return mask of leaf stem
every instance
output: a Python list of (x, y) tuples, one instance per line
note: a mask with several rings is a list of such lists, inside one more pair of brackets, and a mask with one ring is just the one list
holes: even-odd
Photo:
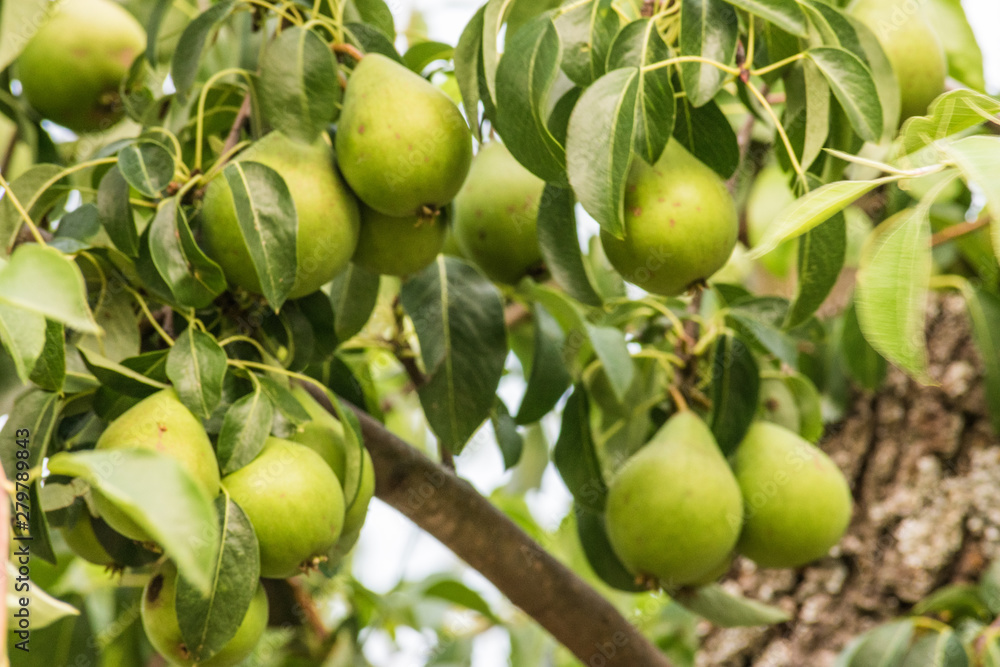
[(125, 289), (134, 297), (139, 304), (144, 314), (154, 329), (167, 344), (168, 346), (172, 347), (175, 341), (160, 325), (150, 310), (144, 298), (137, 291), (127, 284), (124, 284)]
[(804, 171), (787, 134), (785, 130), (773, 108), (761, 91), (749, 81), (744, 84), (750, 92), (754, 95), (772, 120), (786, 150), (795, 172), (799, 180), (803, 187), (804, 192), (808, 193), (810, 189)]
[[(762, 76), (782, 68), (806, 57), (806, 53), (800, 51), (800, 53), (759, 69), (751, 70), (750, 73), (753, 76)], [(748, 57), (747, 62), (751, 62)]]
[(679, 56), (641, 67), (640, 69), (643, 73), (678, 64), (694, 62), (713, 66), (722, 71), (735, 76), (739, 76), (740, 72), (737, 68), (730, 67), (720, 62), (699, 56)]
[(357, 48), (350, 44), (346, 43), (333, 43), (330, 48), (333, 52), (347, 55), (354, 59), (356, 62), (360, 62), (364, 56)]
[(236, 342), (245, 342), (250, 344), (255, 347), (260, 354), (262, 358), (267, 358), (267, 353), (261, 344), (256, 340), (244, 335), (237, 334), (228, 337), (219, 342), (220, 346), (225, 347)]
[[(23, 220), (28, 226), (32, 236), (37, 243), (42, 246), (47, 245), (38, 228), (32, 220), (26, 209), (21, 203), (2, 174), (0, 172), (0, 185), (4, 190), (5, 195), (11, 202)], [(11, 236), (15, 238), (17, 229)]]
[(744, 63), (744, 67), (749, 70), (753, 65), (755, 53), (755, 21), (752, 15), (748, 15), (748, 24), (749, 22), (747, 42), (748, 44)]
[(678, 412), (684, 412), (690, 410), (687, 402), (678, 388), (674, 385), (669, 385), (668, 390), (674, 402)]
[(246, 79), (248, 87), (248, 94), (252, 87), (252, 80), (248, 71), (241, 68), (228, 68), (217, 72), (208, 79), (200, 91), (197, 112), (195, 153), (194, 168), (200, 171), (202, 166), (204, 127), (204, 117), (207, 94), (214, 84), (223, 77), (232, 74), (238, 74), (242, 76)]

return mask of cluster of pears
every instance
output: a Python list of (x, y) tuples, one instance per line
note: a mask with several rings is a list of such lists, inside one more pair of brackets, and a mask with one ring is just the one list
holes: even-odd
[[(299, 220), (296, 236), (297, 272), (288, 297), (296, 298), (309, 294), (334, 278), (350, 261), (375, 273), (402, 276), (417, 272), (432, 262), (444, 244), (447, 227), (441, 209), (455, 197), (469, 170), (472, 154), (470, 130), (454, 102), (443, 92), (398, 63), (377, 53), (363, 56), (349, 78), (333, 147), (323, 135), (311, 145), (300, 144), (276, 131), (266, 135), (238, 156), (237, 161), (258, 162), (276, 171), (286, 183)], [(222, 173), (207, 186), (202, 209), (202, 237), (207, 253), (220, 265), (230, 283), (257, 294), (262, 289), (240, 226), (233, 191)]]
[(84, 133), (106, 129), (125, 116), (119, 89), (134, 60), (146, 49), (146, 32), (137, 20), (119, 4), (110, 0), (66, 0), (54, 6), (48, 19), (28, 42), (17, 60), (17, 76), (21, 83), (24, 96), (31, 106), (43, 116), (74, 131)]
[(899, 85), (901, 100), (901, 122), (913, 116), (923, 115), (933, 100), (944, 92), (947, 73), (947, 59), (944, 47), (936, 31), (918, 3), (907, 0), (857, 0), (850, 8), (851, 13), (871, 29), (882, 47), (895, 73)]
[(610, 545), (626, 569), (644, 583), (656, 583), (666, 589), (708, 584), (726, 571), (735, 553), (741, 553), (763, 567), (797, 567), (824, 556), (841, 538), (850, 520), (852, 502), (848, 484), (837, 466), (821, 451), (793, 431), (768, 421), (755, 422), (727, 462), (707, 425), (694, 413), (685, 409), (669, 418), (644, 448), (630, 458), (611, 481), (607, 498), (606, 521)]
[(677, 140), (672, 138), (654, 166), (639, 158), (634, 160), (626, 183), (623, 238), (619, 239), (605, 230), (601, 234), (603, 248), (612, 265), (626, 280), (650, 292), (668, 296), (680, 295), (691, 286), (707, 279), (727, 263), (735, 247), (738, 234), (738, 216), (732, 197), (719, 176), (685, 149)]
[[(222, 477), (211, 441), (200, 420), (183, 405), (174, 390), (170, 387), (145, 398), (119, 416), (103, 432), (94, 447), (99, 450), (149, 449), (174, 459), (209, 500), (214, 499), (223, 487), (252, 523), (259, 547), (261, 578), (287, 578), (309, 570), (326, 559), (338, 561), (352, 548), (360, 533), (374, 489), (373, 464), (366, 451), (362, 458), (361, 484), (354, 500), (347, 505), (342, 490), (347, 468), (347, 454), (343, 426), (300, 387), (292, 393), (312, 418), (285, 438), (269, 437), (260, 453), (245, 466)], [(107, 566), (134, 565), (156, 559), (154, 539), (111, 499), (92, 487), (90, 496), (98, 517), (83, 509), (63, 531), (68, 545), (83, 559)], [(142, 606), (142, 619), (151, 643), (174, 665), (194, 664), (183, 643), (176, 616), (174, 595), (177, 571), (168, 560), (147, 583)], [(239, 630), (221, 652), (202, 664), (218, 667), (238, 664), (252, 651), (267, 620), (267, 601), (260, 585)], [(120, 562), (123, 543), (148, 554), (150, 558)]]

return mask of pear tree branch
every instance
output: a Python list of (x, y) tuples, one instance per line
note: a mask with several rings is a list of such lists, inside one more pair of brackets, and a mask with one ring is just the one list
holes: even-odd
[[(434, 537), (493, 583), (507, 598), (535, 620), (586, 665), (600, 664), (609, 667), (671, 667), (671, 663), (607, 600), (552, 556), (464, 480), (432, 461), (361, 410), (354, 408), (360, 421), (364, 442), (373, 460), (376, 479), (376, 495)], [(333, 415), (333, 407), (324, 392), (310, 383), (302, 383), (312, 396)]]

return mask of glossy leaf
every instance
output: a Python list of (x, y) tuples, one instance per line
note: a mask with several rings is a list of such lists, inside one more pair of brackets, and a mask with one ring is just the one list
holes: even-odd
[(932, 264), (930, 246), (929, 203), (900, 216), (890, 225), (883, 225), (870, 237), (863, 250), (857, 277), (855, 301), (861, 330), (874, 349), (907, 372), (924, 381), (928, 380), (926, 372), (927, 361), (925, 337), (926, 301)]
[(516, 416), (516, 424), (528, 424), (539, 420), (551, 411), (570, 385), (572, 380), (562, 359), (563, 333), (559, 325), (540, 303), (533, 308), (534, 344), (526, 390)]
[(845, 313), (842, 327), (841, 346), (842, 358), (846, 369), (851, 377), (864, 388), (870, 391), (875, 391), (880, 387), (886, 378), (888, 367), (886, 360), (869, 344), (861, 331), (857, 316), (856, 306), (852, 302)]
[(305, 143), (312, 143), (334, 118), (342, 94), (337, 75), (337, 64), (327, 44), (312, 30), (293, 27), (284, 30), (269, 44), (262, 58), (259, 79), (259, 98), (263, 115), (269, 124), (286, 135)]
[(565, 404), (560, 431), (553, 453), (553, 461), (567, 487), (578, 505), (594, 512), (602, 513), (606, 502), (607, 488), (591, 431), (590, 420), (590, 409), (585, 388), (581, 385), (577, 385)]
[(203, 590), (190, 584), (186, 578), (178, 576), (175, 603), (182, 637), (195, 662), (202, 662), (217, 654), (235, 635), (246, 614), (257, 588), (259, 576), (259, 548), (253, 526), (244, 512), (226, 493), (216, 498), (214, 503), (219, 525), (216, 553), (209, 579), (209, 591), (206, 596)]
[(492, 611), (489, 605), (481, 595), (459, 581), (452, 579), (444, 579), (431, 582), (422, 592), (425, 597), (441, 599), (464, 607), (480, 614), (492, 623), (500, 624), (501, 622)]
[(814, 314), (832, 290), (839, 277), (845, 261), (847, 240), (845, 218), (841, 212), (799, 238), (798, 257), (798, 277), (795, 298), (789, 310), (785, 324), (785, 328), (793, 328), (803, 323)]
[(864, 62), (852, 53), (844, 49), (832, 47), (815, 47), (806, 52), (808, 57), (826, 78), (834, 95), (840, 103), (856, 133), (864, 140), (875, 141), (882, 135), (883, 121), (883, 113), (875, 83), (870, 70)]
[(730, 4), (773, 23), (782, 29), (794, 35), (802, 37), (806, 37), (806, 19), (798, 3), (794, 0), (726, 0)]
[[(1000, 184), (996, 176), (1000, 169), (1000, 141), (996, 137), (980, 136), (972, 136), (956, 142), (945, 149), (947, 153), (955, 162), (958, 168), (969, 182), (974, 183), (981, 191), (986, 199), (986, 207), (993, 221), (1000, 220)], [(1000, 258), (1000, 224), (993, 223), (991, 229), (994, 251), (997, 257)]]
[(403, 307), (413, 322), (420, 344), (427, 382), (417, 390), (428, 421), (435, 433), (452, 452), (459, 453), (469, 438), (490, 414), (507, 353), (507, 344), (502, 302), (496, 288), (474, 268), (455, 258), (439, 256), (435, 262), (403, 284), (400, 295)]
[(969, 90), (961, 89), (945, 93), (931, 105), (928, 115), (907, 120), (900, 133), (901, 140), (896, 144), (893, 157), (894, 161), (909, 169), (937, 163), (939, 154), (932, 144), (945, 144), (970, 129), (981, 125), (992, 117), (1000, 113), (1000, 100)]
[(186, 217), (175, 197), (161, 203), (153, 220), (148, 227), (148, 240), (150, 256), (160, 276), (176, 300), (181, 304), (196, 307), (205, 307), (226, 289), (226, 280), (221, 268), (203, 252), (194, 239)]
[(467, 119), (477, 141), (481, 141), (479, 114), (480, 91), (479, 70), (482, 63), (485, 4), (473, 16), (462, 32), (455, 51), (455, 74), (462, 98), (463, 107)]
[(334, 316), (334, 326), (337, 339), (342, 342), (348, 340), (361, 331), (369, 319), (377, 303), (380, 281), (380, 276), (370, 272), (351, 262), (333, 281), (330, 290), (330, 300)]
[(119, 393), (136, 398), (143, 398), (163, 389), (169, 385), (148, 377), (119, 363), (115, 362), (88, 348), (78, 346), (77, 348), (86, 366), (99, 382)]
[(717, 584), (710, 584), (675, 596), (676, 601), (689, 610), (701, 616), (716, 626), (725, 627), (746, 627), (782, 623), (790, 620), (790, 616), (784, 610), (749, 599), (733, 595)]
[(189, 23), (182, 33), (173, 56), (171, 67), (172, 80), (179, 95), (185, 96), (194, 84), (198, 71), (202, 54), (210, 35), (229, 15), (235, 4), (235, 0), (223, 0), (210, 7)]
[(569, 180), (578, 199), (586, 211), (599, 222), (603, 229), (621, 238), (624, 227), (624, 199), (625, 185), (633, 155), (635, 112), (640, 76), (638, 68), (614, 70), (600, 78), (583, 93), (570, 118), (567, 140), (566, 160)]
[(239, 228), (257, 274), (263, 294), (273, 309), (278, 311), (294, 285), (297, 268), (297, 256), (296, 252), (298, 221), (296, 210), (286, 183), (276, 171), (260, 163), (246, 161), (229, 163), (222, 172), (232, 196)]
[(740, 163), (740, 151), (736, 135), (728, 119), (715, 102), (710, 102), (701, 107), (695, 108), (687, 100), (683, 99), (678, 103), (676, 120), (673, 135), (685, 148), (724, 179), (728, 179), (734, 174)]
[(224, 418), (218, 440), (217, 451), (218, 460), (223, 474), (228, 474), (242, 467), (255, 458), (263, 448), (266, 440), (270, 433), (274, 410), (272, 403), (259, 387), (255, 387), (254, 391), (240, 398), (229, 407)]
[(455, 48), (449, 44), (433, 41), (415, 42), (403, 55), (403, 59), (406, 66), (419, 75), (432, 63), (436, 61), (448, 61), (454, 57)]
[(149, 141), (142, 141), (122, 148), (118, 158), (118, 167), (125, 180), (140, 193), (151, 198), (158, 197), (172, 180), (175, 169), (174, 156), (162, 145)]
[[(37, 164), (10, 182), (11, 190), (33, 221), (37, 221), (61, 192), (49, 187), (62, 171), (58, 166), (49, 164)], [(4, 196), (0, 201), (0, 256), (7, 256), (19, 231), (24, 223), (23, 218), (12, 202), (10, 196)], [(32, 201), (36, 202), (33, 206)]]
[[(206, 595), (210, 589), (218, 541), (218, 527), (215, 509), (201, 488), (172, 457), (149, 450), (133, 450), (61, 452), (49, 459), (48, 466), (51, 473), (80, 478), (87, 482), (160, 544), (164, 551), (176, 564), (180, 574)], [(170, 502), (163, 502), (163, 498), (170, 498)]]
[[(497, 42), (511, 4), (511, 0), (488, 0), (484, 7), (481, 60), (480, 64), (483, 87), (486, 92), (484, 103), (495, 108), (498, 97), (496, 80), (498, 75), (498, 65), (500, 57), (497, 47)], [(507, 52), (511, 50), (512, 44), (507, 44)]]
[(84, 279), (76, 264), (57, 250), (32, 243), (19, 246), (15, 249), (6, 265), (0, 265), (0, 305), (20, 308), (63, 324), (84, 333), (100, 333), (99, 329), (88, 306)]
[(944, 628), (940, 631), (925, 634), (916, 639), (901, 663), (901, 667), (969, 667), (970, 663), (968, 656), (956, 632), (950, 628)]
[(595, 0), (590, 2), (579, 4), (558, 15), (554, 23), (563, 46), (562, 69), (573, 82), (582, 86), (587, 86), (605, 73), (605, 61), (610, 46), (619, 29), (619, 18), (613, 7), (613, 0)]
[(496, 72), (497, 124), (506, 146), (517, 160), (530, 171), (547, 182), (563, 182), (566, 159), (564, 148), (557, 142), (548, 125), (548, 97), (558, 75), (561, 52), (558, 34), (550, 16), (544, 15), (533, 20), (521, 29), (510, 42)]
[(62, 391), (66, 375), (66, 366), (65, 351), (66, 341), (65, 330), (62, 324), (47, 319), (43, 339), (44, 346), (31, 371), (30, 380), (40, 388), (50, 391)]
[[(387, 39), (394, 40), (396, 36), (394, 21), (391, 10), (384, 0), (349, 0), (347, 4), (347, 11), (345, 11), (345, 19), (354, 22), (363, 22), (371, 25), (378, 29)], [(356, 11), (356, 16), (350, 13), (350, 9)]]
[[(800, 164), (804, 169), (808, 169), (820, 155), (829, 133), (831, 100), (829, 84), (813, 62), (801, 61), (789, 67), (785, 76), (786, 104), (782, 122)], [(783, 142), (777, 142), (776, 153), (784, 170), (792, 171)]]
[(101, 180), (97, 194), (98, 219), (116, 247), (125, 254), (135, 258), (138, 254), (138, 235), (129, 199), (129, 185), (118, 167), (114, 165)]
[(584, 553), (592, 570), (603, 582), (615, 589), (632, 593), (641, 592), (642, 588), (636, 584), (636, 578), (631, 575), (615, 554), (608, 538), (603, 513), (593, 512), (577, 504), (575, 511), (577, 534)]
[(816, 387), (810, 379), (800, 373), (783, 378), (786, 385), (793, 395), (801, 418), (800, 435), (809, 442), (816, 443), (823, 435), (825, 428), (822, 412), (821, 397)]
[(496, 439), (504, 461), (504, 470), (508, 470), (515, 466), (520, 461), (524, 447), (524, 440), (517, 428), (517, 424), (502, 401), (498, 399), (496, 408), (490, 417)]
[(0, 305), (0, 341), (13, 363), (18, 376), (25, 384), (28, 380), (37, 360), (42, 353), (45, 343), (46, 321), (44, 316), (15, 307)]
[(575, 200), (571, 190), (547, 183), (543, 192), (539, 207), (537, 223), (538, 242), (547, 268), (558, 285), (581, 303), (597, 306), (603, 303), (592, 284), (584, 263), (578, 240), (578, 234), (575, 210)]
[(166, 363), (166, 372), (174, 386), (182, 403), (197, 416), (208, 419), (221, 399), (224, 379), (227, 367), (227, 358), (225, 352), (212, 335), (199, 330), (192, 325), (187, 328), (175, 341), (169, 352)]
[[(737, 14), (732, 5), (722, 0), (683, 0), (681, 11), (680, 46), (682, 55), (694, 55), (730, 66), (735, 59), (739, 25)], [(683, 63), (681, 67), (682, 80), (688, 101), (695, 107), (699, 107), (712, 100), (723, 84), (727, 74), (714, 66), (703, 63)]]
[(712, 355), (712, 367), (711, 386), (712, 410), (709, 425), (720, 448), (725, 456), (734, 452), (746, 433), (756, 414), (759, 394), (759, 368), (748, 346), (738, 337), (726, 334), (717, 339)]

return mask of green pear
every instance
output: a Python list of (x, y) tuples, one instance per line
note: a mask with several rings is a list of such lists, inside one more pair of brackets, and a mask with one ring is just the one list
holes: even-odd
[(795, 433), (801, 433), (801, 415), (796, 398), (783, 379), (775, 378), (765, 378), (760, 382), (758, 415), (761, 419), (781, 426)]
[[(218, 652), (205, 661), (195, 662), (183, 640), (177, 616), (176, 601), (177, 569), (167, 560), (145, 586), (140, 607), (140, 615), (144, 631), (153, 647), (172, 665), (184, 666), (197, 665), (201, 667), (232, 667), (242, 663), (253, 651), (266, 629), (268, 618), (268, 600), (263, 587), (259, 581), (249, 607), (234, 635)], [(226, 614), (229, 610), (215, 609), (219, 614)]]
[(460, 249), (471, 260), (493, 281), (514, 284), (543, 261), (538, 242), (536, 225), (539, 207), (545, 183), (522, 166), (503, 145), (497, 142), (490, 142), (482, 147), (474, 159), (468, 178), (455, 199), (454, 208), (453, 233)]
[[(772, 223), (779, 214), (796, 200), (785, 175), (775, 163), (761, 170), (750, 189), (746, 205), (747, 236), (751, 249), (759, 244)], [(797, 246), (797, 242), (793, 240), (781, 243), (778, 247), (759, 258), (760, 264), (771, 274), (780, 278), (786, 278), (795, 264)]]
[[(218, 495), (220, 480), (218, 466), (213, 447), (200, 420), (182, 404), (173, 388), (168, 388), (149, 396), (127, 410), (106, 428), (96, 443), (96, 450), (148, 449), (169, 456), (177, 461), (210, 500)], [(139, 541), (152, 541), (151, 537), (112, 502), (95, 489), (93, 493), (94, 503), (101, 516), (113, 529), (126, 536)]]
[[(347, 266), (358, 242), (360, 220), (358, 203), (335, 168), (332, 150), (323, 136), (311, 145), (299, 143), (277, 132), (271, 132), (238, 156), (237, 161), (254, 161), (274, 169), (285, 181), (294, 204), (298, 220), (296, 239), (297, 273), (289, 298), (298, 298), (314, 292), (332, 279)], [(206, 251), (221, 267), (230, 283), (255, 293), (261, 293), (260, 282), (238, 224), (232, 192), (221, 173), (207, 186), (202, 209), (202, 234)]]
[(733, 457), (733, 469), (743, 495), (746, 508), (746, 518), (737, 550), (763, 567), (797, 567), (822, 557), (838, 542), (848, 527), (852, 510), (852, 501), (849, 486), (841, 471), (825, 453), (788, 429), (766, 422), (758, 422), (752, 425)]
[(336, 136), (337, 159), (345, 178), (359, 198), (370, 207), (384, 214), (399, 217), (421, 214), (438, 209), (452, 200), (467, 176), (472, 155), (471, 134), (467, 124), (454, 102), (443, 92), (404, 66), (382, 55), (369, 52), (356, 66), (348, 81)]
[(424, 216), (413, 215), (402, 217), (389, 216), (362, 205), (360, 235), (352, 262), (374, 273), (399, 276), (406, 276), (417, 272), (431, 264), (440, 252), (444, 244), (447, 226), (441, 213)]
[(897, 77), (901, 95), (901, 122), (913, 116), (925, 114), (930, 103), (944, 92), (947, 72), (947, 61), (943, 45), (934, 28), (923, 13), (919, 3), (911, 0), (858, 0), (851, 8), (850, 12), (871, 29), (881, 45)]
[(652, 167), (640, 158), (635, 159), (626, 183), (624, 239), (619, 239), (602, 229), (601, 236), (602, 244), (611, 263), (624, 279), (650, 292), (670, 296), (681, 294), (692, 285), (707, 279), (727, 263), (735, 246), (738, 232), (738, 218), (732, 198), (719, 176), (693, 156), (677, 140), (671, 140), (657, 164)]
[(111, 566), (115, 564), (114, 558), (101, 543), (95, 534), (92, 517), (87, 510), (81, 510), (74, 521), (63, 528), (62, 533), (67, 545), (76, 555), (93, 564), (105, 566)]
[(629, 571), (640, 577), (654, 577), (667, 589), (702, 581), (734, 549), (739, 535), (743, 512), (743, 502), (738, 485), (710, 430), (694, 412), (683, 411), (670, 418), (646, 446), (628, 460), (611, 482), (607, 495), (606, 516), (608, 536), (613, 549)]
[(322, 457), (310, 448), (291, 441), (270, 437), (257, 457), (245, 466), (223, 478), (222, 483), (233, 499), (247, 515), (255, 530), (259, 543), (261, 576), (267, 578), (289, 578), (314, 565), (317, 559), (322, 559), (340, 537), (345, 517), (343, 492), (337, 477)]
[(53, 6), (50, 17), (29, 41), (17, 60), (17, 75), (21, 83), (24, 97), (44, 117), (77, 132), (83, 133), (108, 129), (125, 115), (118, 88), (134, 61), (146, 48), (146, 33), (136, 19), (119, 5), (109, 0), (67, 0)]

